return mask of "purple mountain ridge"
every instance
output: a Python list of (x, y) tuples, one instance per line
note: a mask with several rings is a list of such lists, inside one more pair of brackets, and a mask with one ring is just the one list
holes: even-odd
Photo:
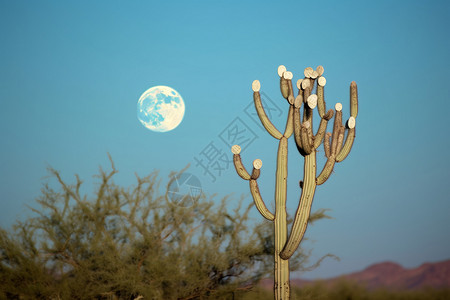
[[(363, 285), (370, 289), (375, 289), (382, 288), (398, 290), (415, 290), (427, 287), (434, 288), (450, 288), (450, 260), (433, 263), (425, 263), (416, 268), (407, 269), (396, 263), (392, 262), (383, 262), (372, 265), (361, 271), (326, 279), (314, 280), (291, 279), (291, 285), (301, 287), (319, 282), (325, 283), (327, 285), (331, 285), (342, 280), (352, 281)], [(273, 279), (263, 279), (260, 284), (263, 288), (272, 289), (273, 283)]]

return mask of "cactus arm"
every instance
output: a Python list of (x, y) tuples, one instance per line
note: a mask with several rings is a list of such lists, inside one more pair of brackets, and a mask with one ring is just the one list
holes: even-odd
[(308, 102), (309, 96), (311, 95), (309, 86), (304, 91), (303, 96), (303, 100), (305, 104), (303, 111), (303, 117), (302, 122), (311, 121), (312, 117), (312, 109), (309, 107)]
[(323, 184), (330, 176), (334, 168), (335, 162), (335, 155), (333, 154), (331, 154), (328, 158), (322, 171), (319, 175), (316, 180), (316, 184), (319, 185)]
[(263, 217), (269, 220), (274, 220), (274, 216), (267, 208), (261, 197), (257, 181), (259, 177), (260, 173), (260, 168), (262, 167), (262, 163), (260, 159), (254, 160), (253, 165), (253, 170), (251, 175), (247, 172), (241, 161), (240, 154), (241, 149), (239, 145), (234, 145), (231, 149), (233, 153), (233, 158), (235, 167), (237, 172), (239, 176), (245, 180), (250, 180), (250, 190), (256, 207)]
[[(328, 144), (326, 146), (324, 142), (324, 145), (326, 154), (329, 152), (327, 156), (327, 161), (322, 171), (316, 179), (316, 184), (319, 185), (323, 184), (330, 176), (334, 168), (336, 160), (336, 151), (337, 153), (339, 143), (343, 144), (342, 143), (343, 139), (343, 135), (341, 135), (342, 119), (342, 104), (338, 103), (335, 106), (335, 110), (336, 110), (333, 128), (333, 131), (331, 139), (331, 145), (328, 152), (327, 148)], [(328, 133), (326, 137), (328, 139)]]
[(232, 146), (231, 150), (233, 154), (233, 160), (236, 171), (240, 177), (244, 179), (245, 180), (250, 180), (251, 176), (250, 175), (246, 170), (242, 163), (241, 159), (240, 154), (241, 149), (239, 145), (236, 145)]
[(289, 138), (292, 134), (294, 130), (293, 117), (294, 119), (294, 106), (291, 105), (288, 113), (288, 117), (284, 134), (283, 135), (284, 137)]
[(297, 146), (298, 149), (302, 149), (301, 138), (301, 124), (300, 113), (300, 109), (303, 103), (303, 92), (301, 89), (301, 81), (300, 79), (297, 83), (299, 90), (297, 97), (295, 98), (293, 106), (294, 106), (293, 115), (294, 136)]
[(316, 69), (317, 72), (319, 77), (323, 75), (324, 71), (324, 67), (320, 65), (319, 65)]
[(287, 99), (289, 100), (289, 98), (294, 96), (293, 88), (292, 84), (292, 80), (293, 76), (292, 72), (285, 72), (283, 75), (283, 77), (286, 81), (287, 79), (288, 91), (288, 95)]
[(353, 116), (351, 117), (355, 118), (357, 117), (358, 109), (358, 97), (357, 86), (356, 82), (352, 81), (350, 87), (350, 116)]
[(304, 78), (301, 82), (301, 87), (304, 92), (308, 87), (310, 87), (310, 84), (311, 82), (308, 78)]
[(302, 93), (301, 92), (301, 86), (303, 79), (298, 79), (296, 85), (298, 89), (298, 94)]
[(316, 108), (317, 104), (317, 99), (318, 99), (316, 94), (310, 94), (307, 99), (305, 107), (306, 115), (306, 119), (303, 119), (303, 122), (310, 122), (312, 128), (313, 109)]
[(250, 179), (250, 189), (255, 205), (260, 213), (263, 217), (270, 221), (273, 221), (275, 217), (274, 216), (267, 208), (263, 200), (262, 199), (256, 179)]
[(343, 144), (345, 132), (345, 128), (342, 126), (340, 126), (338, 133), (339, 131), (338, 137), (336, 151), (335, 155), (341, 151)]
[[(342, 123), (342, 105), (338, 102), (335, 107), (336, 111), (333, 132), (332, 136), (331, 147), (329, 146), (329, 142), (327, 141), (329, 134), (325, 139), (324, 146), (326, 155), (328, 159), (322, 171), (319, 175), (316, 180), (316, 184), (319, 185), (323, 184), (330, 176), (333, 170), (335, 163), (344, 160), (349, 153), (351, 149), (354, 140), (355, 134), (354, 126), (355, 126), (355, 117), (350, 117), (347, 123), (349, 129), (346, 140), (344, 146), (343, 144), (345, 129)], [(353, 112), (355, 113), (355, 109)]]
[(324, 114), (320, 122), (320, 124), (317, 132), (315, 136), (314, 137), (314, 148), (317, 149), (323, 141), (327, 127), (328, 121), (333, 117), (334, 113), (335, 112), (331, 109), (325, 114)]
[(303, 148), (302, 144), (301, 135), (301, 129), (302, 125), (300, 119), (300, 113), (298, 109), (296, 109), (294, 113), (294, 120), (293, 118), (294, 126), (294, 138), (298, 147), (302, 149)]
[(293, 88), (292, 83), (293, 74), (292, 73), (287, 71), (285, 66), (281, 64), (278, 68), (278, 74), (280, 78), (280, 88), (282, 95), (285, 99), (287, 99), (290, 104), (293, 104), (294, 98)]
[(313, 71), (314, 71), (313, 68), (309, 67), (308, 67), (304, 69), (304, 74), (305, 78), (311, 78)]
[(338, 102), (335, 106), (335, 110), (336, 110), (333, 128), (333, 132), (331, 144), (331, 152), (334, 156), (336, 153), (337, 148), (338, 144), (338, 140), (340, 131), (340, 129), (342, 126), (342, 104)]
[(321, 81), (319, 77), (317, 88), (318, 104), (318, 109), (319, 115), (322, 119), (324, 115), (326, 110), (326, 105), (324, 99), (324, 86), (320, 85), (320, 83)]
[(260, 159), (256, 159), (253, 163), (253, 169), (250, 180), (255, 180), (259, 178), (260, 174), (260, 169), (262, 165), (262, 161)]
[(303, 79), (300, 79), (298, 80), (296, 85), (298, 89), (298, 93), (297, 97), (301, 97), (302, 102), (303, 100), (303, 92), (302, 85)]
[(316, 71), (314, 70), (310, 67), (306, 68), (305, 67), (304, 74), (306, 79), (310, 81), (310, 89), (311, 93), (314, 87), (315, 80), (320, 76), (317, 70)]
[(288, 240), (283, 250), (280, 254), (281, 258), (286, 259), (290, 258), (298, 247), (304, 235), (306, 229), (310, 214), (313, 199), (316, 187), (316, 154), (314, 150), (311, 154), (305, 156), (304, 173), (304, 180), (302, 185), (302, 189), (299, 206), (298, 206), (290, 235)]
[[(303, 97), (298, 97), (302, 94), (299, 94), (295, 100), (294, 105), (296, 108), (294, 115), (295, 138), (297, 146), (299, 150), (300, 154), (304, 156), (309, 154), (313, 151), (315, 151), (314, 147), (312, 129), (312, 110), (316, 107), (317, 103), (317, 96), (315, 95), (309, 95), (309, 92), (310, 90), (308, 85), (303, 92)], [(308, 95), (303, 113), (303, 122), (300, 121), (300, 115), (299, 108), (301, 104), (301, 99)]]
[[(344, 137), (344, 132), (343, 127), (338, 127), (337, 133), (333, 133), (333, 136), (337, 136), (335, 148), (333, 148), (333, 143), (330, 150), (330, 154), (325, 164), (324, 168), (317, 178), (316, 180), (316, 184), (319, 185), (323, 184), (330, 176), (334, 168), (335, 162), (339, 162), (343, 160), (348, 154), (351, 148), (351, 144), (354, 143), (349, 131), (349, 135), (343, 148), (342, 145)], [(337, 150), (339, 154), (337, 157), (336, 152)], [(324, 145), (325, 147), (325, 142)], [(339, 155), (339, 159), (338, 158)]]
[[(241, 158), (239, 152), (233, 154), (233, 160), (236, 171), (240, 177), (244, 179), (245, 180), (250, 180), (251, 176), (250, 175), (245, 168), (242, 163)], [(240, 147), (239, 150), (240, 152)], [(236, 144), (235, 146), (237, 146)]]
[(323, 75), (324, 69), (322, 66), (318, 66), (316, 71), (320, 77), (317, 80), (317, 105), (319, 116), (322, 118), (317, 132), (314, 141), (314, 147), (317, 149), (320, 145), (322, 141), (325, 134), (328, 121), (333, 117), (334, 111), (330, 109), (330, 110), (326, 112), (326, 104), (324, 98), (324, 87), (326, 83), (326, 79), (320, 75)]
[(323, 87), (318, 86), (318, 94), (317, 92), (318, 98), (318, 112), (320, 117), (323, 118), (325, 114), (326, 106), (326, 105), (323, 99), (323, 94), (322, 92), (322, 97), (320, 96), (321, 94), (319, 91), (322, 89), (323, 92), (323, 88)]
[(357, 86), (356, 82), (352, 81), (350, 85), (350, 117), (346, 124), (346, 127), (348, 131), (346, 139), (344, 144), (342, 148), (338, 153), (336, 157), (336, 162), (340, 162), (344, 160), (348, 155), (352, 147), (354, 141), (355, 135), (355, 131), (356, 119), (358, 111), (358, 97)]
[(341, 150), (336, 157), (336, 162), (340, 162), (344, 160), (348, 155), (349, 154), (353, 144), (355, 136), (355, 121), (354, 117), (350, 117), (347, 123), (348, 132), (347, 135), (346, 140)]
[(253, 91), (254, 91), (253, 95), (255, 107), (262, 124), (265, 128), (274, 138), (279, 139), (283, 136), (275, 127), (268, 118), (266, 114), (262, 105), (261, 99), (259, 91), (260, 87), (260, 84), (258, 80), (255, 80), (252, 85)]
[(325, 136), (324, 141), (324, 149), (325, 155), (328, 159), (329, 158), (331, 154), (330, 143), (331, 133), (328, 132)]
[[(312, 119), (313, 113), (312, 115), (313, 110), (317, 105), (317, 95), (312, 94), (307, 97), (306, 105), (304, 107), (304, 115), (303, 122), (300, 133), (301, 141), (304, 152), (308, 155), (313, 151), (315, 151), (312, 130)], [(309, 88), (305, 90), (304, 96), (308, 94)]]
[(307, 121), (303, 123), (301, 129), (301, 139), (304, 152), (308, 155), (309, 154), (314, 151), (315, 151), (313, 142), (312, 137), (313, 139), (312, 134), (311, 125), (309, 121)]
[(278, 74), (280, 78), (280, 90), (282, 94), (282, 96), (286, 99), (288, 99), (289, 93), (289, 88), (287, 79), (284, 76), (285, 71), (286, 73), (286, 68), (284, 65), (280, 65), (278, 68)]
[(328, 121), (322, 118), (317, 132), (315, 136), (314, 137), (314, 148), (316, 149), (319, 147), (323, 140), (327, 127), (327, 125)]
[[(297, 147), (297, 148), (302, 156), (306, 155), (303, 149), (301, 134), (301, 130), (302, 126), (300, 118), (300, 108), (296, 106), (296, 108), (294, 110), (293, 123), (294, 121), (294, 136)], [(298, 96), (296, 99), (296, 103), (299, 98)]]
[(289, 95), (289, 91), (288, 82), (284, 76), (281, 76), (280, 79), (280, 88), (282, 95), (285, 99), (287, 99)]

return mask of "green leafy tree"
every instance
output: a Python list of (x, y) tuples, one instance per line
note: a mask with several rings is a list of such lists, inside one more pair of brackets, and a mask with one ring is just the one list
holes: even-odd
[[(53, 188), (48, 184), (44, 185), (41, 196), (37, 199), (40, 208), (32, 208), (34, 216), (16, 224), (12, 233), (0, 228), (0, 299), (238, 299), (254, 288), (261, 279), (271, 273), (271, 260), (274, 254), (273, 228), (265, 223), (257, 224), (250, 222), (249, 216), (250, 206), (235, 205), (230, 197), (224, 197), (219, 204), (214, 204), (214, 195), (207, 199), (203, 194), (190, 208), (172, 204), (160, 190), (161, 182), (156, 171), (143, 178), (137, 176), (137, 185), (127, 188), (117, 185), (112, 178), (117, 172), (111, 160), (113, 170), (106, 172), (100, 169), (99, 183), (92, 198), (80, 193), (82, 182), (77, 175), (75, 184), (67, 184), (56, 170), (50, 169), (51, 174), (57, 183), (57, 188)], [(296, 270), (302, 267), (309, 255), (300, 250), (291, 267)], [(311, 221), (325, 217), (321, 211), (311, 217)], [(237, 207), (230, 211), (229, 206)]]

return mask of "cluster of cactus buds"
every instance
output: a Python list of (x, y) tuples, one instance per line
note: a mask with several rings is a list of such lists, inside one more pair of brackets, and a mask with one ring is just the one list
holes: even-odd
[[(240, 177), (250, 182), (250, 190), (256, 207), (263, 217), (274, 222), (275, 244), (275, 283), (274, 287), (276, 299), (289, 299), (289, 278), (288, 261), (298, 247), (305, 233), (309, 218), (313, 199), (316, 187), (324, 183), (330, 176), (336, 163), (344, 160), (351, 150), (355, 136), (355, 121), (358, 109), (357, 83), (352, 82), (350, 86), (350, 117), (343, 126), (342, 119), (342, 103), (337, 103), (334, 109), (326, 110), (324, 91), (326, 80), (323, 75), (324, 69), (321, 65), (315, 69), (309, 67), (304, 70), (304, 77), (295, 82), (298, 92), (295, 96), (292, 82), (293, 78), (292, 72), (287, 71), (285, 66), (281, 65), (278, 69), (281, 93), (290, 105), (285, 129), (283, 134), (272, 124), (264, 110), (261, 100), (260, 92), (261, 84), (257, 79), (252, 83), (253, 97), (256, 110), (262, 124), (269, 134), (279, 140), (277, 160), (275, 195), (275, 213), (270, 212), (262, 199), (257, 182), (260, 175), (262, 164), (261, 160), (257, 159), (253, 162), (253, 170), (251, 174), (248, 173), (242, 163), (240, 155), (240, 148), (237, 144), (232, 147), (233, 159), (236, 170)], [(288, 145), (287, 140), (293, 133), (298, 151), (304, 158), (304, 178), (300, 180), (301, 194), (297, 210), (289, 237), (287, 237), (286, 201), (287, 183), (287, 155)], [(316, 175), (316, 152), (322, 141), (327, 160), (320, 174)], [(316, 107), (321, 120), (316, 133), (314, 135), (313, 122), (313, 112)], [(334, 115), (333, 133), (327, 132), (327, 125)]]

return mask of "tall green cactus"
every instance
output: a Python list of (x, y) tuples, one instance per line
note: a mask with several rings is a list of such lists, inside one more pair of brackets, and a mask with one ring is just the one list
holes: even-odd
[[(324, 96), (324, 87), (327, 81), (323, 75), (324, 70), (321, 65), (315, 70), (309, 67), (304, 70), (304, 78), (297, 81), (298, 93), (295, 97), (292, 82), (293, 74), (282, 65), (277, 69), (280, 77), (280, 87), (282, 95), (290, 104), (285, 130), (283, 134), (273, 125), (267, 116), (262, 105), (260, 94), (260, 83), (257, 79), (252, 83), (253, 95), (255, 107), (261, 122), (270, 135), (279, 140), (277, 160), (275, 195), (275, 214), (269, 211), (261, 197), (257, 181), (262, 165), (261, 160), (257, 159), (253, 162), (253, 170), (250, 175), (242, 164), (240, 153), (241, 149), (237, 144), (232, 147), (234, 165), (239, 176), (250, 183), (250, 190), (257, 208), (263, 217), (274, 222), (275, 246), (274, 281), (274, 295), (277, 300), (290, 298), (289, 273), (289, 259), (298, 247), (305, 233), (309, 219), (316, 186), (322, 184), (329, 178), (336, 162), (342, 162), (350, 152), (355, 136), (355, 119), (357, 115), (358, 105), (357, 85), (353, 81), (350, 86), (350, 117), (344, 126), (342, 122), (342, 106), (339, 102), (335, 106), (335, 112), (331, 109), (327, 111)], [(293, 225), (288, 238), (286, 206), (287, 180), (287, 161), (288, 139), (293, 133), (299, 153), (304, 157), (304, 178), (300, 182), (301, 194)], [(327, 160), (321, 173), (317, 176), (316, 167), (316, 150), (323, 143)], [(313, 133), (313, 111), (316, 107), (321, 120), (319, 127), (315, 135)], [(328, 122), (332, 119), (334, 114), (333, 133), (326, 132)], [(302, 118), (299, 111), (304, 103)], [(316, 83), (316, 94), (311, 93)]]

